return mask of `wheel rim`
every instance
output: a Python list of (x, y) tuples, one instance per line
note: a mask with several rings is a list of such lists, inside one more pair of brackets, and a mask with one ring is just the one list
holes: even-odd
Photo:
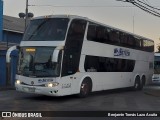
[(88, 94), (89, 88), (88, 84), (84, 83), (81, 85), (81, 90), (84, 95)]
[(134, 89), (135, 88), (137, 91), (140, 87), (140, 81), (136, 80), (135, 83)]
[(135, 88), (137, 89), (139, 85), (138, 84), (136, 81)]

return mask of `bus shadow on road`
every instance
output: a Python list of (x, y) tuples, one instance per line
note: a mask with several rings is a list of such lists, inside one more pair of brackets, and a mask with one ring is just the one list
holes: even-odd
[(129, 92), (136, 92), (129, 87), (125, 88), (121, 88), (108, 90), (98, 91), (91, 93), (91, 96), (98, 96), (109, 95), (123, 93), (121, 94)]
[(92, 92), (88, 97), (84, 98), (80, 98), (76, 95), (60, 96), (59, 97), (53, 96), (37, 95), (33, 95), (25, 97), (25, 99), (27, 99), (39, 101), (50, 101), (61, 102), (71, 100), (83, 99), (87, 99), (95, 97), (105, 96), (108, 95), (121, 94), (129, 92), (136, 92), (134, 91), (130, 88), (120, 88), (118, 89), (107, 90)]

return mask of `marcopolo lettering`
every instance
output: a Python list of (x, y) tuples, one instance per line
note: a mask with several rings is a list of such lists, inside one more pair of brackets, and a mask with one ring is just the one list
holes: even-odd
[(40, 79), (39, 78), (38, 83), (49, 82), (53, 82), (53, 79)]
[(114, 56), (121, 56), (125, 57), (126, 56), (130, 56), (130, 54), (129, 50), (120, 48), (115, 48), (114, 51)]

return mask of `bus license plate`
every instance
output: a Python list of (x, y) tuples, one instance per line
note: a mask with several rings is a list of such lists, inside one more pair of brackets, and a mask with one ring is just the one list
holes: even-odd
[(35, 92), (35, 88), (23, 87), (23, 90), (27, 92)]

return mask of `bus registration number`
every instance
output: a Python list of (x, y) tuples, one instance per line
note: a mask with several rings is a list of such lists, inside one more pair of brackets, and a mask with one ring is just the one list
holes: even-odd
[(35, 92), (35, 88), (23, 87), (22, 89), (27, 92)]

